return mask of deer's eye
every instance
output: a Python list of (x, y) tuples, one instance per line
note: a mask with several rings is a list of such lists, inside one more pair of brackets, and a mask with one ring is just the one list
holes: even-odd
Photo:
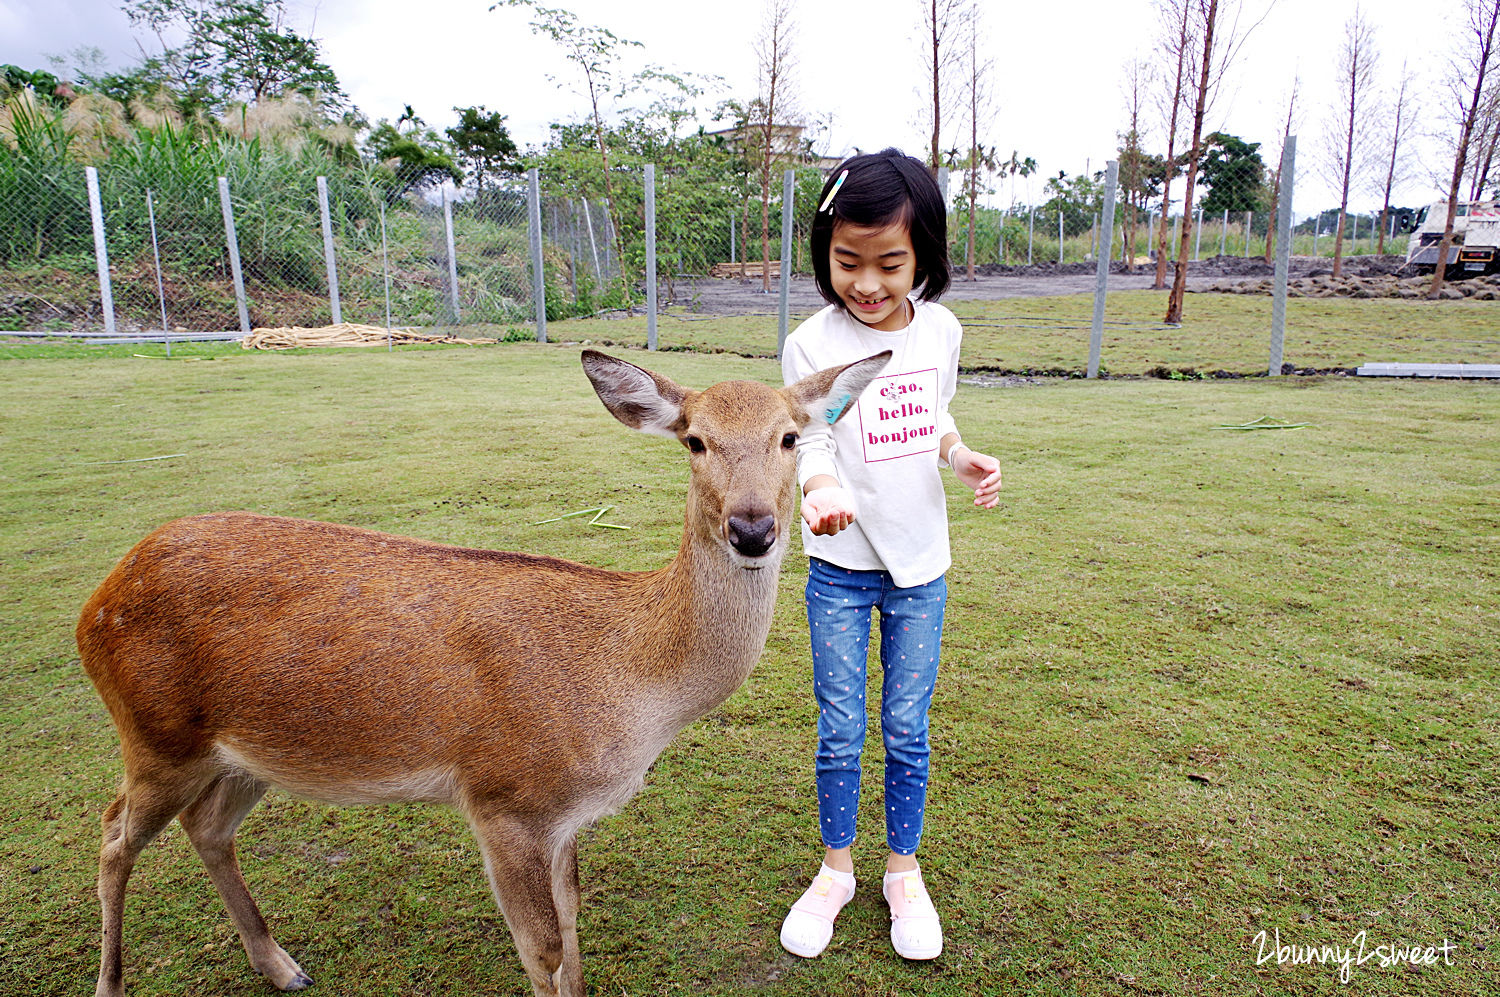
[(793, 450), (798, 440), (797, 434), (793, 433), (788, 433), (783, 436), (781, 443), (782, 448), (788, 450)]
[(690, 452), (697, 454), (706, 452), (706, 446), (700, 438), (691, 434), (686, 439), (686, 444)]

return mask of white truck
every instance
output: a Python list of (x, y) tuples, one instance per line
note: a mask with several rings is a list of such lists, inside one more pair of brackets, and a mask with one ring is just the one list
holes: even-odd
[[(1455, 214), (1453, 244), (1447, 256), (1447, 269), (1451, 276), (1500, 272), (1500, 204), (1493, 200), (1459, 201)], [(1419, 210), (1415, 222), (1415, 227), (1409, 238), (1406, 262), (1419, 273), (1434, 273), (1438, 263), (1438, 255), (1445, 225), (1448, 202), (1440, 201)]]

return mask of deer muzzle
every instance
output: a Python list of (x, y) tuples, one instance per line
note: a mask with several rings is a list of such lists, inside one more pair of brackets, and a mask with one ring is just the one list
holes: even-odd
[(734, 514), (729, 516), (727, 522), (727, 537), (732, 548), (745, 557), (754, 558), (763, 557), (773, 549), (778, 537), (776, 517), (773, 513), (751, 513), (742, 515)]

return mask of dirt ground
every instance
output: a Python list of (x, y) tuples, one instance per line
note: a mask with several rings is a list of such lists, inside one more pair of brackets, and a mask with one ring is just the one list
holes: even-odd
[[(1028, 266), (985, 265), (977, 268), (976, 280), (968, 281), (964, 268), (956, 268), (944, 301), (992, 300), (1093, 293), (1096, 281), (1095, 263), (1045, 263)], [(779, 306), (779, 289), (773, 280), (770, 294), (763, 292), (760, 279), (677, 278), (673, 281), (671, 300), (662, 303), (694, 313), (713, 315), (775, 314)], [(1274, 266), (1255, 258), (1213, 257), (1189, 265), (1189, 289), (1225, 278), (1257, 279), (1274, 275)], [(1363, 276), (1397, 273), (1405, 260), (1402, 256), (1371, 256), (1346, 257), (1344, 269), (1348, 275)], [(825, 305), (811, 277), (796, 276), (788, 289), (791, 313), (808, 315)], [(1145, 267), (1137, 267), (1135, 273), (1126, 273), (1122, 264), (1114, 263), (1107, 287), (1112, 291), (1151, 289), (1153, 274)], [(1289, 269), (1291, 278), (1317, 276), (1331, 272), (1331, 260), (1323, 257), (1292, 257)], [(1171, 269), (1166, 277), (1170, 287)]]

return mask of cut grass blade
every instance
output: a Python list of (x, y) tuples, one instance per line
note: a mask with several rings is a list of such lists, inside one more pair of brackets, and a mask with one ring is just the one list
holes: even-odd
[(1314, 425), (1310, 423), (1292, 423), (1272, 417), (1263, 416), (1249, 423), (1237, 425), (1224, 424), (1213, 427), (1214, 430), (1242, 431), (1269, 430), (1299, 429)]

